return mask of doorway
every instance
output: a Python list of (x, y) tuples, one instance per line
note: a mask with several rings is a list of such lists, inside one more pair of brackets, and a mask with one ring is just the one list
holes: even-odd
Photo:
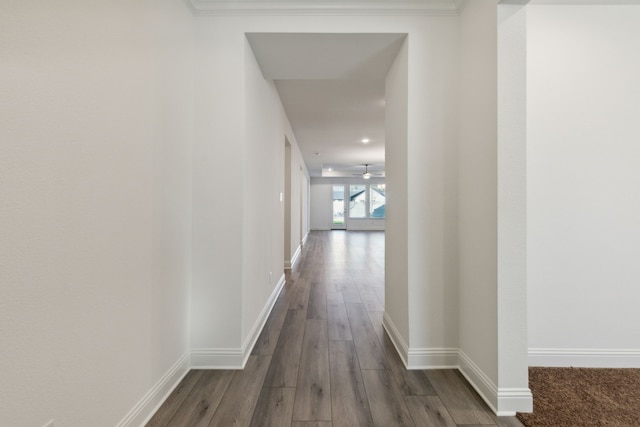
[(346, 193), (346, 185), (342, 184), (334, 184), (332, 187), (332, 217), (331, 230), (345, 230), (347, 227), (347, 206), (345, 195)]

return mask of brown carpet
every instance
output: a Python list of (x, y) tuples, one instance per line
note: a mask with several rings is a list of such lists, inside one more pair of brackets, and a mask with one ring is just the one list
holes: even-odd
[(591, 426), (640, 426), (640, 369), (603, 369), (581, 368), (546, 368), (530, 367), (529, 372), (529, 383), (534, 399), (534, 413), (518, 413), (517, 417), (526, 427), (551, 426), (557, 427), (570, 426), (586, 427)]

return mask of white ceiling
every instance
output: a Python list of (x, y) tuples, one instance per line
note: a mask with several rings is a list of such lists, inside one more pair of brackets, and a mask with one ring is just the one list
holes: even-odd
[[(349, 171), (366, 163), (374, 165), (379, 169), (384, 169), (385, 151), (385, 142), (384, 81), (376, 80), (283, 80), (275, 82), (291, 123), (304, 159), (312, 176), (320, 176), (321, 167)], [(371, 141), (366, 144), (361, 142), (364, 137)]]
[[(364, 164), (370, 164), (369, 171), (384, 171), (384, 80), (389, 68), (405, 38), (405, 34), (372, 34), (250, 33), (247, 37), (265, 78), (274, 80), (311, 176), (322, 176), (323, 166), (326, 176), (352, 176), (354, 172), (364, 172)], [(365, 138), (370, 139), (368, 143), (361, 142)]]
[(383, 80), (405, 37), (405, 34), (379, 33), (269, 33), (248, 33), (247, 36), (265, 78), (274, 80), (305, 79), (317, 80), (322, 79), (354, 79)]

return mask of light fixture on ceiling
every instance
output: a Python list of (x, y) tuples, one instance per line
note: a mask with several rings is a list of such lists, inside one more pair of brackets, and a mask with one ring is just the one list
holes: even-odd
[(360, 141), (365, 144), (366, 144), (370, 142), (370, 139), (368, 138), (364, 138)]
[(370, 179), (371, 178), (371, 174), (368, 171), (368, 164), (365, 164), (365, 171), (362, 175), (362, 178), (366, 180)]
[(372, 165), (370, 164), (363, 164), (365, 167), (365, 171), (362, 173), (352, 174), (355, 176), (361, 177), (363, 179), (368, 180), (375, 176), (384, 176), (384, 172), (380, 172), (374, 171), (374, 173), (370, 173), (368, 170), (368, 166)]

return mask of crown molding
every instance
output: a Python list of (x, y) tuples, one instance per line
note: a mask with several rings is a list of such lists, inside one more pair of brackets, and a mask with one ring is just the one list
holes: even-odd
[(189, 5), (190, 9), (197, 15), (232, 16), (293, 15), (393, 15), (399, 16), (404, 15), (429, 15), (444, 16), (459, 15), (468, 3), (469, 0), (442, 0), (420, 1), (413, 0), (391, 1), (370, 1), (366, 2), (356, 1), (260, 1), (202, 0), (185, 0)]

